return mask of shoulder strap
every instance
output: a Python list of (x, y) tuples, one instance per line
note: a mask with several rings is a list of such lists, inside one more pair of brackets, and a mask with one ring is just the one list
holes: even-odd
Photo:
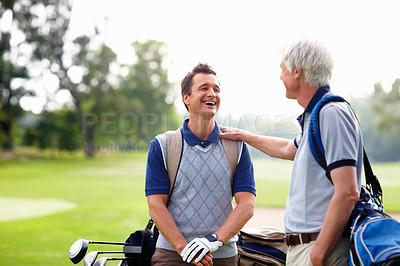
[[(330, 102), (345, 102), (349, 105), (355, 115), (355, 113), (349, 103), (343, 98), (336, 95), (331, 94), (322, 98), (315, 106), (312, 111), (310, 119), (308, 136), (311, 141), (309, 141), (309, 145), (312, 152), (313, 156), (320, 166), (325, 169), (327, 178), (332, 182), (327, 164), (325, 158), (325, 151), (323, 146), (321, 137), (320, 133), (319, 120), (319, 114), (322, 107), (326, 104)], [(371, 166), (366, 152), (363, 147), (363, 159), (364, 171), (366, 182), (367, 188), (372, 191), (380, 206), (382, 206), (382, 191), (381, 186), (378, 179), (374, 174)]]
[(180, 129), (178, 129), (178, 130), (166, 132), (167, 140), (167, 168), (168, 174), (170, 181), (170, 186), (168, 198), (171, 195), (174, 185), (177, 172), (181, 159), (181, 157), (183, 149), (183, 139), (182, 134)]
[(374, 174), (367, 155), (365, 149), (363, 150), (364, 156), (363, 160), (364, 164), (364, 170), (366, 181), (366, 185), (369, 190), (373, 192), (373, 194), (378, 201), (377, 204), (382, 207), (383, 207), (383, 201), (382, 197), (383, 197), (382, 189), (380, 183), (378, 179)]
[(238, 150), (238, 141), (236, 141), (225, 139), (221, 139), (222, 147), (223, 145), (224, 152), (227, 158), (231, 171), (231, 185), (233, 185), (233, 180), (237, 164), (238, 160), (239, 153)]
[[(170, 182), (169, 194), (168, 195), (167, 206), (171, 195), (175, 182), (177, 171), (178, 170), (183, 149), (183, 139), (182, 134), (180, 129), (178, 129), (174, 131), (168, 131), (165, 133), (167, 138), (167, 154), (166, 158), (167, 170)], [(154, 226), (153, 244), (152, 245), (153, 249), (155, 249), (159, 233), (157, 226)], [(150, 219), (145, 229), (150, 231), (154, 224), (154, 220)]]
[(312, 153), (315, 159), (322, 168), (326, 171), (326, 176), (332, 183), (331, 179), (330, 174), (325, 158), (325, 151), (323, 146), (321, 137), (320, 133), (319, 120), (319, 115), (320, 111), (324, 105), (330, 102), (336, 101), (337, 102), (345, 102), (345, 99), (339, 96), (330, 94), (320, 99), (318, 103), (314, 107), (311, 113), (311, 117), (310, 118), (308, 135), (309, 139), (309, 145)]

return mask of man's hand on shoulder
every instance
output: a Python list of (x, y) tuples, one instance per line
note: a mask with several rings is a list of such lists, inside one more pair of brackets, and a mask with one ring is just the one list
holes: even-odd
[(219, 136), (220, 138), (224, 138), (232, 140), (241, 140), (243, 141), (244, 136), (249, 133), (245, 131), (240, 129), (227, 127), (220, 126), (220, 131)]

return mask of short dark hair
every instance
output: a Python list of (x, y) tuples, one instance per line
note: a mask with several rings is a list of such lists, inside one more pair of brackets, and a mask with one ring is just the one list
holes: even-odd
[[(192, 81), (194, 76), (199, 73), (212, 74), (216, 76), (216, 72), (213, 70), (211, 66), (210, 66), (206, 63), (199, 63), (198, 65), (194, 67), (192, 71), (187, 74), (181, 82), (181, 95), (183, 95), (185, 93), (189, 95), (191, 95), (192, 85)], [(186, 110), (187, 109), (188, 111), (188, 108), (185, 103)]]

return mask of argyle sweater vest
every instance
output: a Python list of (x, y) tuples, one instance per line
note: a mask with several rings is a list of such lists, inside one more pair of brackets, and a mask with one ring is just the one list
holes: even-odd
[[(197, 237), (201, 237), (208, 234), (214, 233), (226, 220), (233, 209), (232, 201), (231, 176), (231, 172), (221, 142), (215, 143), (210, 143), (205, 149), (199, 145), (191, 146), (184, 141), (183, 150), (181, 161), (177, 174), (175, 184), (168, 205), (168, 209), (178, 228), (188, 242)], [(218, 258), (224, 258), (233, 256), (237, 253), (236, 248), (236, 244), (234, 241), (228, 242), (217, 251), (213, 253), (213, 257)], [(157, 247), (173, 250), (173, 249), (161, 234), (157, 243)], [(166, 147), (165, 138), (159, 138), (162, 147)]]

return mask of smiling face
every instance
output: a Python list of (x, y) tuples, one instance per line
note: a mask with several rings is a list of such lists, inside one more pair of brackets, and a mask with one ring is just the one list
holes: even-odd
[(212, 74), (198, 73), (193, 77), (191, 91), (190, 95), (185, 92), (182, 96), (184, 102), (188, 108), (190, 115), (198, 115), (208, 117), (213, 117), (217, 112), (219, 108), (220, 102), (220, 89), (218, 80), (216, 76)]
[(301, 70), (297, 69), (298, 68), (293, 69), (292, 73), (290, 72), (284, 62), (281, 62), (280, 66), (281, 68), (281, 73), (280, 78), (282, 81), (286, 89), (286, 97), (289, 99), (296, 99), (298, 90), (300, 85), (299, 78), (300, 80), (301, 74)]

